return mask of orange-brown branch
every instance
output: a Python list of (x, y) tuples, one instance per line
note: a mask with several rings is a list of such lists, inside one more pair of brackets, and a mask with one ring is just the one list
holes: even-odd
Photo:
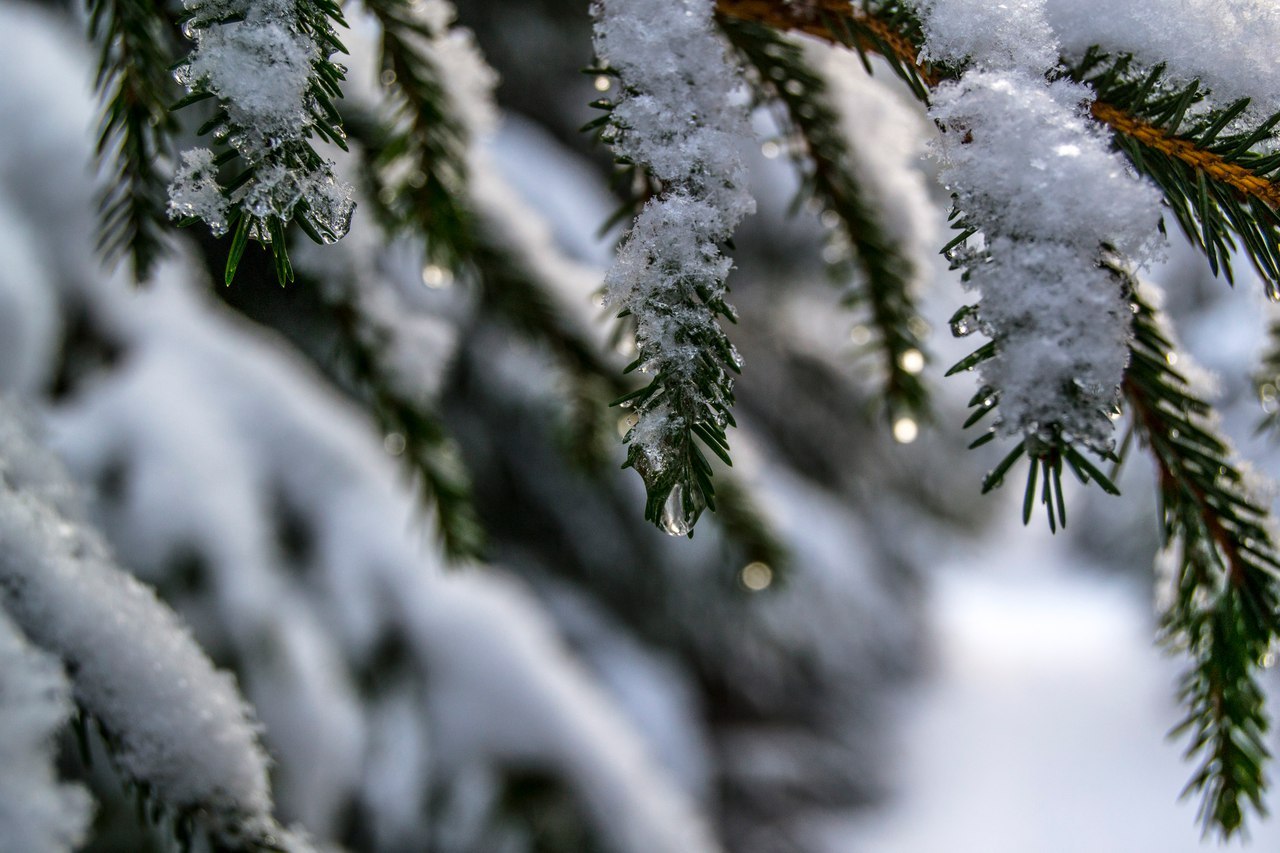
[(1190, 141), (1172, 136), (1147, 123), (1132, 117), (1110, 104), (1095, 101), (1091, 110), (1094, 117), (1121, 133), (1163, 153), (1187, 163), (1216, 179), (1231, 186), (1244, 195), (1260, 198), (1274, 208), (1280, 207), (1280, 186), (1256, 175), (1245, 167), (1225, 162), (1219, 155), (1203, 150)]
[[(785, 4), (775, 0), (717, 0), (717, 11), (726, 17), (760, 23), (779, 30), (799, 31), (836, 44), (843, 43), (844, 33), (833, 32), (827, 21), (836, 20), (850, 25), (848, 33), (859, 47), (866, 51), (880, 53), (886, 45), (896, 58), (908, 66), (915, 66), (922, 79), (932, 87), (942, 80), (928, 64), (918, 62), (919, 48), (880, 19), (856, 13), (849, 0), (810, 0), (801, 3)], [(869, 32), (879, 43), (867, 37)]]
[[(850, 34), (861, 49), (872, 52), (880, 52), (886, 45), (897, 59), (916, 68), (922, 79), (930, 86), (937, 85), (942, 79), (933, 67), (918, 61), (919, 48), (879, 19), (855, 12), (848, 0), (810, 0), (788, 4), (775, 0), (717, 0), (717, 10), (723, 16), (765, 24), (775, 29), (802, 32), (833, 43), (843, 43), (842, 33), (833, 32), (828, 22), (834, 18), (848, 25)], [(1115, 130), (1145, 145), (1188, 164), (1246, 196), (1260, 199), (1274, 209), (1280, 209), (1280, 186), (1255, 174), (1247, 168), (1227, 162), (1220, 156), (1170, 134), (1107, 103), (1095, 101), (1091, 109), (1092, 116)], [(867, 37), (865, 33), (874, 34), (875, 40)]]

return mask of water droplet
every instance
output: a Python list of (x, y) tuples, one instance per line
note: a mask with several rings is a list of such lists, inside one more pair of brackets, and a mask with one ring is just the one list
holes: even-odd
[(1176, 365), (1178, 361), (1178, 353), (1171, 351), (1166, 354), (1165, 361), (1171, 366)]
[(828, 209), (823, 211), (820, 217), (820, 222), (825, 228), (832, 229), (836, 227), (840, 222), (840, 215), (833, 210)]
[(612, 82), (608, 76), (604, 75), (598, 75), (594, 80), (594, 87), (597, 92), (607, 92), (612, 86)]
[(739, 574), (739, 578), (744, 587), (753, 592), (761, 591), (768, 588), (774, 581), (774, 572), (768, 565), (762, 562), (756, 561), (750, 563), (743, 567)]
[(770, 140), (765, 142), (761, 146), (761, 154), (767, 159), (775, 159), (781, 154), (782, 150), (781, 146), (775, 141)]
[(684, 510), (683, 489), (681, 485), (676, 485), (669, 494), (663, 507), (661, 519), (661, 526), (670, 536), (685, 536), (691, 531), (691, 524)]
[(915, 441), (918, 436), (919, 430), (918, 423), (913, 419), (906, 416), (896, 419), (892, 426), (893, 439), (902, 444), (909, 444)]
[(449, 287), (453, 281), (453, 276), (451, 271), (444, 267), (431, 263), (423, 267), (421, 275), (423, 283), (429, 288), (434, 289), (441, 289)]
[(391, 432), (385, 436), (383, 444), (385, 452), (389, 455), (395, 457), (402, 455), (405, 451), (407, 444), (405, 436), (397, 432)]
[(971, 305), (963, 308), (954, 315), (949, 324), (954, 337), (964, 337), (975, 331), (978, 327), (976, 306)]
[(397, 82), (397, 75), (395, 71), (391, 69), (384, 69), (380, 75), (380, 81), (384, 87), (389, 87), (393, 85)]
[(925, 368), (925, 356), (918, 350), (913, 348), (904, 351), (899, 355), (898, 362), (901, 369), (908, 374), (914, 375), (919, 373)]
[(871, 338), (871, 333), (869, 328), (865, 325), (855, 325), (849, 332), (850, 341), (856, 346), (863, 346), (870, 342)]

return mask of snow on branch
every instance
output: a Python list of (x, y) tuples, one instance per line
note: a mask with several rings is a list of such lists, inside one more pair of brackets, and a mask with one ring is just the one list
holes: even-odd
[[(273, 245), (281, 281), (291, 277), (282, 243), (284, 223), (296, 219), (314, 239), (329, 243), (346, 234), (353, 208), (352, 187), (335, 179), (332, 163), (317, 154), (310, 141), (315, 135), (345, 149), (344, 136), (333, 101), (339, 97), (344, 70), (328, 58), (335, 51), (346, 51), (334, 33), (333, 23), (343, 23), (339, 8), (327, 0), (186, 0), (184, 34), (195, 40), (195, 48), (175, 74), (190, 93), (183, 105), (216, 98), (216, 111), (201, 129), (229, 148), (220, 155), (202, 147), (186, 152), (170, 189), (169, 215), (178, 220), (203, 219), (217, 237), (239, 224), (226, 276), (230, 279), (248, 236)], [(238, 158), (243, 169), (224, 184), (217, 171)]]
[(999, 393), (1003, 430), (1010, 434), (1075, 436), (1093, 448), (1106, 449), (1113, 428), (1107, 413), (1116, 405), (1127, 354), (1131, 318), (1127, 297), (1112, 275), (1097, 265), (1105, 245), (1136, 261), (1149, 257), (1160, 215), (1158, 193), (1138, 181), (1083, 115), (1088, 89), (1065, 81), (1046, 84), (1041, 76), (1018, 71), (994, 72), (975, 69), (937, 91), (931, 115), (945, 128), (937, 147), (944, 164), (940, 178), (951, 190), (966, 225), (982, 230), (985, 246), (958, 250), (955, 258), (967, 268), (967, 285), (982, 293), (977, 315), (983, 331), (995, 340), (996, 355), (982, 365), (983, 381)]
[(9, 475), (0, 491), (0, 537), (6, 544), (0, 555), (0, 603), (33, 643), (59, 656), (66, 665), (77, 705), (103, 726), (114, 761), (130, 779), (147, 784), (160, 801), (180, 815), (200, 814), (203, 826), (234, 849), (285, 843), (273, 818), (266, 764), (249, 710), (230, 676), (216, 670), (172, 611), (147, 587), (115, 566), (107, 547), (95, 532), (65, 515), (50, 500), (72, 491), (56, 463), (27, 436), (7, 403), (0, 407), (0, 456)]
[(4, 850), (67, 853), (81, 845), (91, 817), (91, 803), (83, 789), (58, 783), (55, 761), (57, 755), (52, 734), (66, 722), (72, 710), (69, 687), (57, 659), (31, 646), (0, 607), (0, 845)]
[(982, 294), (975, 319), (995, 343), (995, 355), (982, 364), (982, 380), (1000, 400), (1000, 426), (1005, 433), (1033, 437), (1050, 445), (1077, 440), (1101, 452), (1109, 451), (1113, 426), (1109, 415), (1119, 401), (1119, 388), (1127, 361), (1131, 319), (1127, 294), (1099, 263), (1104, 247), (1138, 263), (1150, 257), (1160, 216), (1158, 192), (1139, 180), (1087, 116), (1093, 93), (1087, 86), (1051, 78), (1061, 52), (1040, 1), (995, 7), (969, 0), (935, 0), (922, 8), (926, 53), (932, 58), (968, 68), (958, 81), (944, 83), (935, 91), (931, 114), (942, 130), (937, 147), (943, 166), (939, 179), (951, 190), (965, 230), (982, 232), (984, 246), (959, 248), (952, 258), (966, 269), (966, 284)]
[(594, 4), (596, 54), (620, 77), (624, 95), (611, 106), (612, 124), (606, 135), (621, 160), (645, 166), (664, 188), (639, 214), (606, 279), (608, 304), (634, 319), (639, 356), (633, 367), (654, 375), (653, 382), (631, 400), (638, 420), (628, 434), (628, 463), (643, 476), (650, 493), (646, 516), (674, 535), (688, 534), (704, 506), (713, 501), (708, 465), (694, 441), (695, 434), (720, 457), (727, 458), (726, 425), (731, 422), (732, 378), (741, 365), (718, 320), (735, 316), (725, 300), (725, 281), (732, 264), (718, 249), (744, 216), (754, 211), (737, 145), (750, 134), (739, 73), (715, 27), (712, 0), (611, 0)]

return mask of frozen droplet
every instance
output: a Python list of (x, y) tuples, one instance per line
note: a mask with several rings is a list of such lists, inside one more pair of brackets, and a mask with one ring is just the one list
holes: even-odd
[(672, 488), (664, 504), (661, 517), (661, 526), (670, 536), (686, 536), (690, 531), (692, 526), (685, 512), (682, 486), (677, 485)]

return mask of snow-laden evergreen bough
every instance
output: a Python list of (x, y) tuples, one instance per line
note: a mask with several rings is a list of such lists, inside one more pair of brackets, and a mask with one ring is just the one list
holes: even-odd
[[(73, 504), (76, 492), (49, 453), (30, 440), (8, 402), (0, 410), (0, 454), (7, 480), (0, 494), (0, 534), (7, 545), (0, 560), (0, 619), (8, 616), (31, 642), (57, 657), (69, 674), (70, 692), (86, 725), (98, 726), (123, 777), (140, 786), (170, 820), (178, 837), (190, 840), (198, 828), (221, 850), (310, 850), (303, 840), (291, 836), (276, 824), (267, 779), (267, 758), (259, 745), (255, 724), (230, 675), (216, 671), (174, 613), (134, 577), (115, 566), (106, 546), (91, 528), (67, 515), (59, 504)], [(80, 837), (76, 815), (86, 810), (72, 791), (58, 794), (67, 807), (62, 828), (44, 826), (50, 806), (32, 792), (33, 812), (7, 821), (17, 824), (4, 840), (48, 834), (51, 846), (37, 844), (27, 849), (62, 849)], [(27, 660), (54, 699), (44, 704), (46, 733), (67, 716), (62, 683), (32, 651)], [(22, 708), (31, 698), (20, 669), (12, 673), (15, 689), (6, 695), (16, 722), (31, 727), (34, 707)], [(14, 654), (21, 652), (20, 636), (10, 638)], [(5, 812), (17, 806), (6, 797)]]
[[(775, 109), (803, 178), (803, 194), (858, 261), (854, 304), (869, 306), (894, 436), (908, 442), (929, 409), (919, 373), (927, 361), (911, 271), (921, 266), (903, 227), (880, 227), (885, 196), (865, 168), (867, 140), (843, 130), (822, 75), (784, 33), (803, 32), (885, 61), (927, 108), (938, 129), (935, 147), (959, 234), (944, 248), (980, 301), (955, 313), (953, 331), (991, 338), (952, 370), (981, 372), (967, 426), (992, 418), (975, 446), (1009, 438), (1016, 443), (983, 482), (995, 488), (1023, 456), (1029, 459), (1023, 516), (1041, 502), (1053, 527), (1066, 522), (1062, 471), (1115, 491), (1095, 460), (1113, 460), (1114, 432), (1123, 415), (1157, 460), (1164, 521), (1181, 596), (1166, 615), (1166, 633), (1193, 656), (1185, 692), (1205, 820), (1230, 836), (1261, 794), (1268, 722), (1256, 684), (1257, 670), (1277, 632), (1276, 552), (1268, 516), (1213, 423), (1208, 403), (1177, 369), (1172, 339), (1137, 285), (1137, 270), (1160, 251), (1160, 231), (1175, 222), (1216, 271), (1230, 278), (1237, 255), (1246, 254), (1273, 296), (1280, 294), (1280, 164), (1273, 46), (1280, 38), (1280, 15), (1266, 1), (1141, 3), (1045, 2), (782, 0), (603, 0), (593, 5), (600, 80), (620, 90), (602, 103), (604, 136), (634, 176), (633, 223), (606, 278), (606, 302), (632, 325), (639, 354), (632, 366), (653, 379), (618, 396), (632, 411), (626, 460), (648, 487), (645, 516), (673, 534), (688, 534), (704, 507), (715, 507), (712, 460), (730, 461), (727, 436), (739, 357), (720, 324), (735, 317), (725, 295), (731, 262), (722, 248), (753, 205), (738, 150), (749, 137), (748, 105)], [(345, 232), (351, 198), (311, 139), (346, 145), (336, 101), (345, 72), (330, 60), (342, 15), (326, 0), (211, 2), (190, 4), (186, 28), (197, 48), (180, 67), (187, 112), (213, 108), (200, 128), (222, 144), (184, 154), (168, 196), (170, 213), (234, 233), (226, 269), (229, 281), (251, 236), (270, 243), (280, 281), (291, 277), (284, 225), (295, 220), (319, 243)], [(423, 241), (424, 281), (472, 273), (487, 308), (547, 344), (580, 374), (596, 379), (602, 362), (543, 310), (546, 303), (488, 242), (468, 195), (471, 120), (462, 101), (486, 101), (450, 74), (447, 6), (378, 0), (365, 4), (382, 29), (381, 78), (391, 112), (351, 122), (382, 219)], [(90, 13), (101, 50), (104, 158), (117, 143), (121, 158), (103, 215), (107, 250), (129, 249), (139, 270), (154, 253), (154, 150), (174, 140), (158, 77), (131, 71), (135, 60), (153, 61), (139, 34), (163, 31), (164, 14), (137, 0), (93, 0)], [(383, 422), (419, 445), (411, 457), (448, 530), (448, 504), (466, 505), (465, 478), (440, 477), (438, 425), (410, 395), (390, 393), (389, 345), (374, 322), (345, 326), (358, 379), (371, 385)], [(359, 304), (350, 289), (329, 300), (340, 317)], [(458, 536), (458, 553), (478, 554), (477, 539)]]
[(714, 24), (712, 0), (626, 2), (610, 0), (594, 4), (596, 55), (618, 75), (623, 95), (611, 107), (610, 143), (620, 157), (647, 168), (663, 187), (659, 195), (643, 205), (605, 281), (608, 304), (634, 321), (638, 355), (633, 367), (654, 377), (646, 387), (625, 400), (637, 417), (626, 438), (631, 445), (627, 463), (641, 474), (649, 491), (645, 514), (673, 534), (688, 534), (705, 506), (715, 506), (709, 464), (698, 443), (727, 459), (726, 427), (731, 423), (732, 383), (741, 361), (719, 322), (735, 318), (724, 287), (732, 263), (719, 249), (741, 219), (754, 210), (738, 148), (748, 131), (746, 108), (740, 90), (740, 74)]

